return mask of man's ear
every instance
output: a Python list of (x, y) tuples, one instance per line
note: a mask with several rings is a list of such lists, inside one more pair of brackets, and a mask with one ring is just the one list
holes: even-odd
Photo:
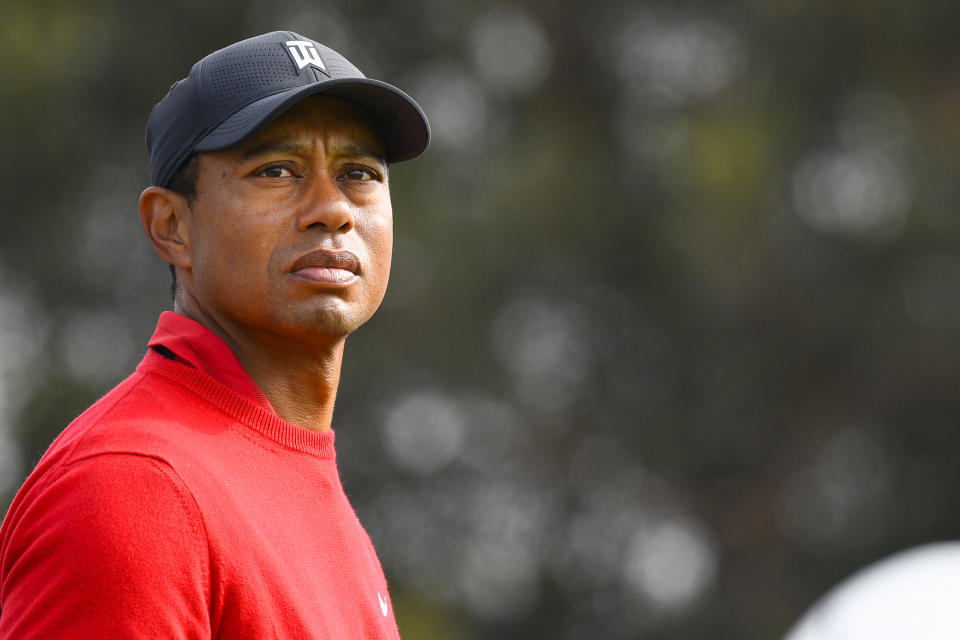
[(141, 223), (145, 233), (160, 257), (168, 263), (176, 267), (187, 268), (191, 267), (191, 256), (189, 240), (189, 217), (190, 209), (186, 198), (166, 188), (151, 186), (142, 192), (139, 203)]

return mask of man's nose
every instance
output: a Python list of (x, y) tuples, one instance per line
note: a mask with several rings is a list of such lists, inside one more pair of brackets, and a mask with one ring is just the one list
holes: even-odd
[(316, 176), (311, 176), (308, 180), (303, 208), (297, 219), (298, 230), (304, 231), (315, 226), (319, 226), (328, 231), (346, 232), (351, 230), (355, 223), (352, 204), (339, 187), (339, 184), (334, 177), (328, 174)]

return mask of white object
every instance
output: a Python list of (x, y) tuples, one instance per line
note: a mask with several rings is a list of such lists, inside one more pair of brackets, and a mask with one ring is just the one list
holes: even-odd
[(901, 552), (872, 564), (842, 582), (817, 601), (788, 633), (784, 640), (901, 640), (908, 639), (937, 640), (960, 640), (960, 540), (926, 545)]

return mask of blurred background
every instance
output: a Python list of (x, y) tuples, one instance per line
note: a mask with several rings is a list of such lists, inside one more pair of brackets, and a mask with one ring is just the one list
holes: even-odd
[(379, 314), (349, 341), (334, 426), (345, 487), (382, 556), (405, 640), (660, 638), (764, 639), (781, 637), (819, 595), (860, 567), (903, 548), (960, 535), (960, 215), (960, 47), (955, 43), (960, 4), (940, 1), (739, 0), (728, 2), (497, 2), (433, 0), (357, 4), (298, 0), (51, 1), (0, 0), (0, 508), (4, 510), (27, 472), (63, 426), (136, 366), (160, 311), (169, 307), (167, 270), (140, 233), (136, 200), (148, 181), (143, 131), (150, 108), (198, 57), (236, 40), (274, 29), (292, 29), (333, 46), (371, 76), (397, 84), (418, 99), (431, 119), (435, 141), (422, 159), (392, 168), (397, 245), (390, 290)]

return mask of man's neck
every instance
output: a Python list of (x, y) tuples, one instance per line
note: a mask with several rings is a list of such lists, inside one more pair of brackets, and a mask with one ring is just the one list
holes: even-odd
[(278, 415), (292, 424), (316, 431), (326, 431), (331, 428), (334, 407), (340, 376), (345, 339), (341, 338), (315, 344), (293, 344), (275, 337), (261, 339), (238, 330), (232, 330), (190, 305), (176, 304), (174, 310), (204, 325), (227, 344), (247, 373), (261, 389)]
[(261, 348), (248, 349), (241, 345), (231, 345), (237, 357), (248, 373), (260, 387), (279, 416), (291, 423), (311, 430), (324, 431), (331, 429), (334, 406), (339, 382), (344, 343), (341, 339), (328, 350), (299, 350), (292, 353), (286, 352), (267, 351)]

